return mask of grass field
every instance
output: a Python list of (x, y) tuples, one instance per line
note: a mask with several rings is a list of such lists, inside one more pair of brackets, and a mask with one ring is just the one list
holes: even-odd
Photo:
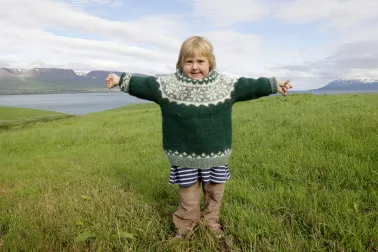
[(17, 108), (0, 106), (0, 130), (7, 130), (11, 128), (20, 127), (18, 128), (27, 126), (31, 124), (38, 124), (50, 121), (57, 120), (65, 118), (73, 117), (73, 115), (66, 114), (57, 112), (48, 111), (33, 109)]
[[(221, 221), (225, 228), (225, 239), (217, 241), (202, 227), (196, 230), (193, 240), (174, 242), (168, 241), (174, 230), (170, 217), (178, 205), (178, 188), (168, 184), (169, 166), (161, 146), (161, 126), (160, 111), (154, 104), (129, 106), (79, 117), (66, 118), (22, 127), (13, 127), (0, 132), (0, 250), (9, 251), (225, 251), (352, 251), (378, 251), (378, 94), (329, 95), (292, 95), (285, 97), (270, 97), (236, 104), (233, 113), (233, 152), (230, 162), (231, 179), (227, 183), (221, 214)], [(0, 120), (20, 120), (31, 116), (19, 114), (20, 117), (6, 116)], [(0, 108), (1, 116), (6, 108)]]

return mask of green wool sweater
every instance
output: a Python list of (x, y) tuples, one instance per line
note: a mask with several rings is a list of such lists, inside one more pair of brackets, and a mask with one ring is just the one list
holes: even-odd
[(277, 81), (276, 77), (255, 79), (249, 78), (232, 78), (212, 70), (206, 78), (199, 80), (194, 80), (186, 76), (181, 70), (171, 74), (157, 77), (151, 76), (146, 77), (134, 76), (129, 73), (122, 73), (119, 84), (121, 91), (126, 92), (133, 96), (143, 99), (152, 101), (160, 105), (162, 115), (163, 147), (170, 165), (175, 166), (193, 168), (209, 168), (227, 164), (231, 153), (232, 145), (232, 107), (236, 102), (256, 99), (277, 92)]

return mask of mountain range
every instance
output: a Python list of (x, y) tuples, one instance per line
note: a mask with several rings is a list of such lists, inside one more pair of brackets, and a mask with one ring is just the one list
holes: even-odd
[[(110, 71), (101, 70), (91, 71), (87, 73), (77, 72), (71, 69), (45, 68), (22, 69), (8, 68), (0, 68), (0, 94), (33, 94), (56, 93), (89, 92), (111, 92), (115, 90), (110, 90), (105, 87), (105, 80)], [(113, 72), (118, 75), (121, 75), (121, 72)], [(132, 73), (135, 75), (144, 75), (137, 73)]]
[(341, 90), (344, 91), (378, 91), (378, 80), (366, 79), (339, 79), (331, 82), (325, 86), (318, 89), (316, 90), (319, 91), (328, 91), (326, 90), (333, 91)]
[[(0, 95), (9, 94), (32, 94), (55, 93), (90, 92), (111, 92), (116, 90), (110, 90), (106, 88), (104, 83), (109, 71), (97, 70), (86, 73), (82, 72), (76, 72), (71, 69), (47, 68), (20, 69), (10, 68), (0, 68)], [(378, 91), (378, 80), (357, 79), (349, 80), (344, 80), (340, 79), (331, 82), (324, 87), (311, 91)], [(146, 74), (134, 73), (132, 75), (146, 76)], [(120, 76), (121, 72), (114, 72), (116, 74)]]

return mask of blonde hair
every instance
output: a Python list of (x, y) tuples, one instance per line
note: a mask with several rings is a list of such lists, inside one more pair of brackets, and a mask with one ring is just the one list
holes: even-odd
[(199, 36), (192, 36), (188, 38), (182, 43), (177, 63), (176, 64), (176, 69), (178, 69), (182, 70), (185, 59), (189, 57), (193, 57), (194, 53), (195, 50), (199, 50), (199, 52), (202, 56), (207, 58), (209, 61), (210, 71), (215, 69), (216, 65), (216, 62), (215, 57), (213, 53), (213, 47), (209, 40), (203, 37)]

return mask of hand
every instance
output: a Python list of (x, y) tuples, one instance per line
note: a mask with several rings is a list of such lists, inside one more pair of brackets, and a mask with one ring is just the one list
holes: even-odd
[(290, 83), (290, 80), (285, 80), (287, 81), (278, 81), (278, 84), (277, 91), (284, 96), (286, 96), (288, 92), (289, 89), (293, 87), (292, 86)]
[(118, 85), (120, 80), (120, 77), (115, 74), (111, 73), (112, 74), (108, 74), (108, 76), (105, 81), (106, 81), (106, 85), (108, 89), (110, 89)]

